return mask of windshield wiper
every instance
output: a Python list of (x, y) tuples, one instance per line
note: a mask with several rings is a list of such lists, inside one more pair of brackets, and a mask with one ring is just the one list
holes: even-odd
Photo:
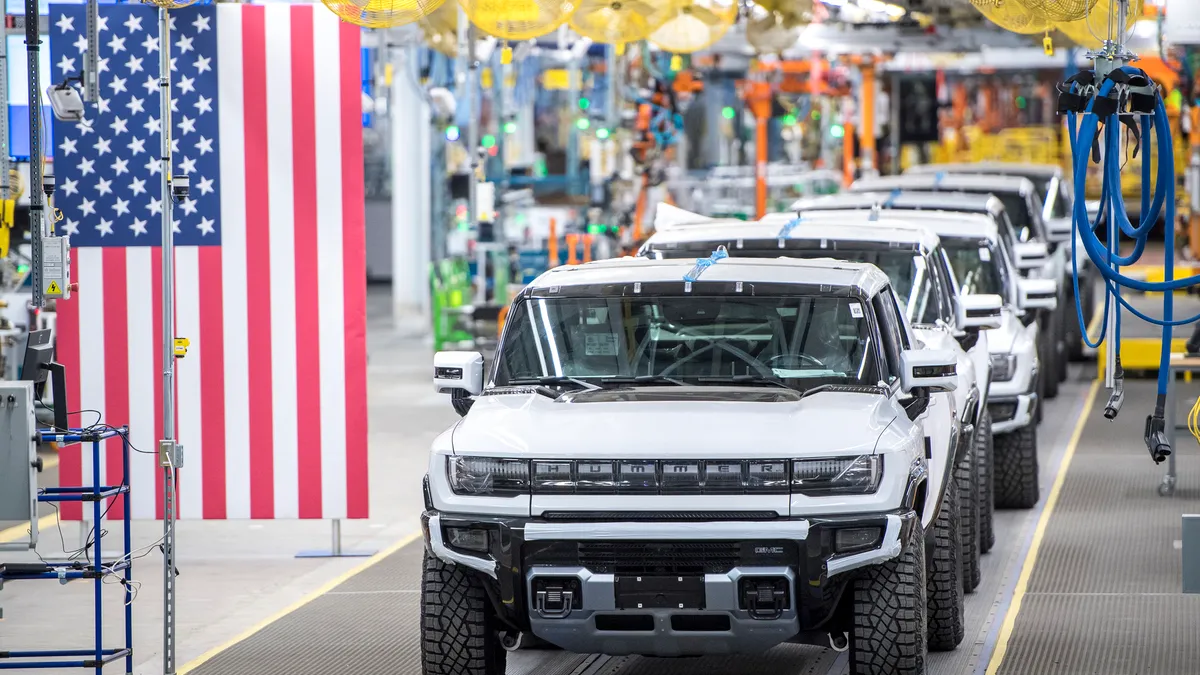
[(838, 385), (827, 383), (810, 388), (802, 391), (799, 397), (801, 399), (813, 394), (831, 390)]
[(576, 378), (565, 376), (544, 376), (546, 377), (528, 378), (518, 378), (509, 380), (508, 385), (539, 385), (560, 386), (572, 384), (582, 389), (589, 390), (596, 390), (601, 388), (597, 385)]
[(613, 376), (600, 378), (599, 381), (604, 384), (633, 384), (637, 385), (656, 384), (669, 384), (677, 386), (688, 386), (685, 382), (672, 377), (659, 375), (641, 375), (637, 376)]
[(776, 378), (772, 378), (753, 374), (732, 375), (734, 376), (720, 377), (706, 376), (696, 378), (697, 382), (705, 384), (735, 384), (741, 386), (767, 386), (795, 390), (795, 388)]

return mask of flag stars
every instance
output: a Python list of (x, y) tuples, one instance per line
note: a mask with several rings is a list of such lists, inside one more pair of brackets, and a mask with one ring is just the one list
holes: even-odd
[(194, 38), (186, 36), (181, 36), (179, 40), (176, 43), (176, 47), (178, 47), (181, 53), (186, 53), (193, 50), (193, 40)]
[(72, 138), (65, 138), (59, 147), (67, 157), (77, 152), (77, 140)]
[(201, 156), (213, 151), (212, 144), (213, 140), (201, 136), (199, 141), (194, 145)]
[(129, 59), (125, 64), (126, 68), (130, 71), (131, 75), (134, 73), (141, 72), (143, 69), (142, 64), (143, 58), (135, 56), (131, 54)]
[(152, 75), (148, 75), (143, 85), (143, 87), (147, 90), (148, 94), (152, 94), (156, 92), (158, 88), (158, 79)]
[(147, 131), (148, 134), (159, 134), (161, 131), (161, 125), (158, 118), (154, 117), (149, 117), (146, 122), (142, 125)]
[(111, 112), (109, 103), (109, 99), (101, 98), (97, 102), (97, 107), (100, 113), (109, 113)]
[(147, 53), (159, 51), (159, 42), (157, 37), (147, 35), (146, 39), (140, 45), (145, 49)]
[(194, 63), (194, 66), (199, 74), (207, 72), (211, 70), (211, 64), (210, 66), (211, 58), (209, 57), (198, 57)]
[(146, 182), (145, 179), (136, 178), (131, 181), (131, 189), (134, 196), (138, 196), (147, 192), (145, 186)]
[(119, 176), (129, 172), (128, 165), (128, 160), (119, 157), (115, 159), (112, 167), (115, 175)]
[(180, 164), (180, 169), (182, 173), (189, 175), (195, 173), (196, 169), (195, 164), (195, 160), (185, 156)]
[(138, 137), (134, 137), (126, 147), (127, 147), (135, 157), (145, 151), (145, 139)]
[(208, 195), (214, 191), (212, 179), (201, 177), (197, 184), (197, 188), (201, 193), (203, 195)]
[(61, 72), (65, 75), (71, 75), (75, 74), (75, 59), (67, 57), (65, 53), (57, 65)]
[(78, 182), (74, 179), (66, 179), (63, 183), (61, 187), (62, 192), (67, 195), (74, 197), (78, 192)]
[(65, 34), (66, 32), (74, 30), (73, 21), (75, 17), (63, 14), (56, 23), (55, 25), (60, 28), (60, 32)]
[(162, 208), (161, 204), (159, 199), (153, 198), (146, 207), (150, 210), (151, 216), (157, 216), (161, 214)]
[(196, 131), (195, 126), (195, 120), (190, 118), (185, 114), (178, 125), (180, 130), (181, 135), (185, 135), (189, 133), (193, 133)]
[(86, 135), (94, 130), (93, 125), (91, 121), (86, 118), (80, 121), (80, 135)]
[(111, 152), (111, 139), (102, 137), (97, 139), (97, 142), (92, 147), (97, 150), (98, 156), (102, 156), (107, 153)]
[(196, 213), (197, 209), (195, 200), (190, 198), (182, 201), (180, 205), (181, 210), (188, 216), (192, 216)]
[(212, 111), (212, 99), (200, 95), (196, 105), (199, 115)]
[(77, 38), (73, 44), (76, 48), (78, 52), (82, 53), (87, 51), (88, 41), (85, 35), (80, 34)]
[(139, 218), (135, 218), (133, 223), (129, 226), (135, 237), (140, 235), (147, 234), (147, 221)]
[(191, 25), (196, 28), (197, 32), (201, 33), (210, 29), (210, 20), (208, 16), (204, 15), (200, 15), (193, 21)]
[(97, 68), (98, 66), (98, 72), (106, 72), (109, 70), (108, 65), (108, 58), (106, 57), (104, 58), (99, 58)]
[(127, 92), (126, 86), (127, 78), (115, 77), (109, 82), (114, 94)]
[(172, 227), (173, 233), (178, 234), (181, 232), (180, 225), (181, 220), (177, 219), (172, 219)]
[(192, 93), (195, 89), (194, 85), (195, 79), (190, 77), (185, 76), (179, 79), (179, 88), (182, 93), (187, 94)]
[(82, 176), (86, 176), (95, 173), (94, 164), (94, 160), (88, 159), (79, 159), (79, 166)]
[(114, 35), (108, 44), (110, 51), (115, 54), (126, 50), (125, 45), (125, 38)]
[(85, 216), (96, 214), (95, 207), (95, 201), (86, 198), (82, 200), (80, 208), (81, 214)]
[(117, 216), (126, 215), (130, 213), (128, 200), (117, 198), (115, 202), (114, 211)]
[(130, 101), (125, 105), (129, 109), (131, 115), (139, 113), (145, 112), (143, 104), (145, 100), (137, 97), (132, 97)]
[(142, 17), (134, 14), (130, 14), (126, 21), (122, 24), (127, 28), (130, 33), (136, 32), (142, 30)]
[(214, 234), (215, 230), (215, 220), (206, 217), (202, 217), (201, 221), (198, 227), (202, 235)]
[(97, 181), (97, 188), (99, 195), (103, 196), (107, 194), (112, 194), (113, 192), (111, 187), (112, 183), (112, 179), (106, 179), (102, 178)]
[(120, 117), (116, 117), (109, 127), (113, 129), (114, 135), (119, 135), (128, 131), (127, 126), (127, 121)]
[(78, 234), (78, 225), (75, 221), (71, 219), (66, 219), (64, 225), (64, 230), (67, 235), (74, 236)]
[(149, 171), (151, 175), (159, 175), (161, 168), (159, 159), (152, 156), (148, 158), (147, 162), (144, 166)]
[(108, 23), (108, 16), (104, 15), (100, 15), (97, 22), (98, 32), (108, 30), (107, 21)]
[(113, 234), (112, 221), (108, 219), (102, 218), (97, 226), (97, 230), (99, 231), (101, 237), (108, 235)]

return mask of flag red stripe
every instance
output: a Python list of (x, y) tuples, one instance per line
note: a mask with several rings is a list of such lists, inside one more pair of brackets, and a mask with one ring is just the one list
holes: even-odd
[[(105, 350), (104, 363), (104, 378), (105, 398), (104, 423), (116, 427), (129, 424), (129, 383), (127, 270), (125, 249), (116, 246), (103, 249), (103, 271), (104, 297), (103, 302), (105, 317), (103, 329)], [(119, 485), (128, 478), (124, 475), (122, 456), (122, 438), (116, 437), (105, 441), (105, 471), (102, 479), (108, 485)], [(125, 505), (121, 496), (112, 499), (108, 507), (108, 517), (114, 519), (123, 518)]]
[(246, 246), (253, 262), (247, 265), (248, 343), (251, 367), (249, 374), (250, 463), (251, 519), (270, 519), (274, 517), (273, 394), (271, 367), (271, 307), (270, 242), (269, 229), (270, 215), (268, 173), (268, 127), (265, 23), (264, 6), (243, 6), (243, 18), (244, 118), (246, 177)]
[[(292, 138), (294, 197), (295, 298), (302, 303), (319, 297), (318, 277), (317, 188), (314, 58), (313, 47), (313, 6), (296, 6), (291, 8)], [(297, 401), (298, 489), (299, 518), (320, 518), (322, 511), (322, 479), (320, 377), (320, 318), (316, 308), (296, 307)]]
[(201, 404), (203, 424), (200, 432), (204, 455), (202, 480), (203, 488), (203, 519), (226, 519), (226, 486), (225, 407), (222, 254), (222, 248), (215, 246), (201, 246), (199, 250), (199, 300)]
[[(152, 311), (151, 342), (153, 346), (154, 376), (153, 392), (154, 400), (155, 447), (148, 450), (157, 453), (157, 443), (164, 438), (164, 403), (162, 387), (163, 359), (163, 344), (161, 332), (163, 299), (162, 294), (162, 263), (163, 257), (161, 245), (151, 248), (151, 275), (150, 284), (152, 295)], [(155, 516), (160, 519), (164, 516), (163, 490), (163, 473), (155, 458)]]
[[(86, 292), (90, 289), (82, 288), (70, 300), (58, 301), (56, 327), (56, 359), (64, 365), (67, 376), (67, 403), (70, 410), (81, 410), (80, 355), (80, 335), (79, 302), (87, 300)], [(74, 444), (60, 449), (59, 482), (61, 486), (82, 486), (82, 457), (80, 444)], [(60, 517), (64, 520), (80, 520), (82, 516), (82, 502), (65, 502), (60, 505)], [(71, 257), (70, 280), (79, 280), (78, 255)], [(81, 414), (69, 415), (69, 425), (75, 429), (83, 426)]]
[(369, 508), (367, 439), (366, 378), (366, 357), (365, 218), (362, 123), (360, 28), (344, 21), (340, 26), (340, 116), (342, 160), (343, 252), (345, 339), (347, 491), (347, 517), (352, 518), (367, 518)]

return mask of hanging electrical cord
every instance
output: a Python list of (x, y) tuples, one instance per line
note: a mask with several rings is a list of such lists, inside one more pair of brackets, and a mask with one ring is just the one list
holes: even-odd
[[(1097, 57), (1097, 70), (1081, 72), (1068, 79), (1060, 93), (1059, 110), (1069, 115), (1068, 133), (1074, 159), (1073, 178), (1077, 195), (1085, 194), (1089, 160), (1101, 164), (1101, 201), (1096, 223), (1090, 220), (1084, 199), (1077, 199), (1074, 203), (1072, 253), (1073, 284), (1079, 321), (1087, 345), (1097, 347), (1107, 339), (1117, 351), (1113, 379), (1114, 391), (1105, 415), (1114, 419), (1123, 399), (1122, 374), (1119, 361), (1121, 310), (1126, 308), (1140, 318), (1162, 328), (1162, 348), (1155, 410), (1146, 420), (1144, 440), (1155, 463), (1163, 461), (1172, 452), (1165, 430), (1165, 409), (1173, 327), (1198, 320), (1200, 315), (1175, 321), (1172, 292), (1200, 282), (1200, 277), (1174, 279), (1175, 172), (1170, 125), (1161, 93), (1144, 71), (1124, 64), (1122, 56)], [(1078, 253), (1079, 242), (1102, 276), (1106, 292), (1102, 331), (1094, 341), (1088, 336), (1079, 298)], [(1142, 207), (1139, 223), (1135, 226), (1128, 217), (1121, 187), (1121, 126), (1134, 134), (1134, 156), (1142, 152)], [(1145, 250), (1149, 235), (1161, 215), (1165, 220), (1164, 282), (1148, 282), (1123, 275), (1119, 268), (1137, 263)], [(1145, 292), (1164, 292), (1162, 319), (1150, 317), (1133, 307), (1121, 294), (1122, 288)], [(1150, 192), (1152, 152), (1158, 159), (1158, 172), (1152, 197)], [(1133, 252), (1121, 256), (1121, 234), (1133, 240)], [(1108, 227), (1103, 243), (1096, 229), (1102, 222)], [(1105, 335), (1111, 322), (1114, 334)], [(1157, 143), (1151, 146), (1151, 130)], [(1078, 123), (1078, 114), (1083, 113), (1082, 123)], [(1109, 311), (1116, 313), (1110, 322)]]

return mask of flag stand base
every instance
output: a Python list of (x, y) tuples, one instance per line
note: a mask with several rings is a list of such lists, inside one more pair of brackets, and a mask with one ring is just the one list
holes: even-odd
[(374, 555), (378, 551), (370, 550), (349, 550), (343, 549), (341, 541), (341, 523), (340, 519), (332, 519), (332, 547), (328, 550), (318, 550), (302, 551), (295, 554), (295, 558), (331, 558), (354, 557), (369, 557)]

